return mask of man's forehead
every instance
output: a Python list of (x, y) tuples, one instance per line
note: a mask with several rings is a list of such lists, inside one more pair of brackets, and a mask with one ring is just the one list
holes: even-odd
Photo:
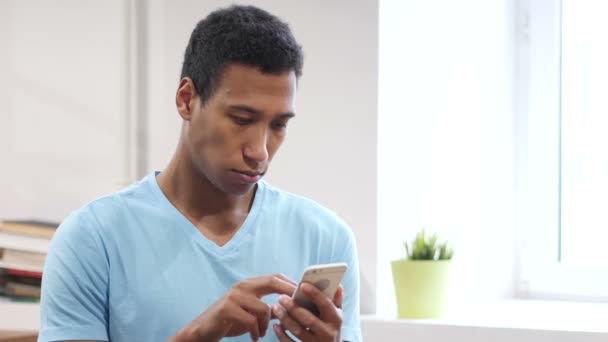
[(296, 89), (295, 74), (286, 72), (281, 74), (264, 74), (254, 69), (242, 69), (240, 70), (233, 70), (224, 74), (221, 81), (216, 90), (216, 95), (221, 97), (226, 101), (239, 101), (248, 100), (252, 101), (259, 100), (280, 102), (284, 102), (288, 105), (292, 105), (295, 97)]

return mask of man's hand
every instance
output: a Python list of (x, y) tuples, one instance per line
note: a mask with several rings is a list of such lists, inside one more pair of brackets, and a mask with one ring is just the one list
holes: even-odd
[(279, 319), (281, 323), (273, 326), (275, 333), (281, 342), (289, 342), (294, 341), (286, 334), (286, 330), (304, 342), (333, 342), (340, 341), (340, 331), (342, 323), (342, 309), (341, 311), (343, 292), (343, 287), (340, 285), (332, 301), (328, 298), (319, 290), (314, 286), (310, 284), (302, 284), (302, 291), (318, 308), (320, 312), (319, 318), (306, 309), (299, 306), (288, 296), (281, 295), (279, 299), (279, 304), (273, 306), (273, 315)]
[(235, 336), (249, 333), (254, 342), (265, 335), (271, 316), (271, 308), (259, 298), (269, 294), (292, 295), (298, 285), (284, 276), (279, 274), (277, 275), (254, 278), (239, 282), (229, 289), (227, 293), (176, 335), (173, 341), (218, 341), (224, 337)]

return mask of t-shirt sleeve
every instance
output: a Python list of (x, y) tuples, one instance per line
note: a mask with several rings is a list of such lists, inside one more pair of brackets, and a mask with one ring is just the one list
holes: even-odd
[(348, 267), (347, 271), (343, 279), (342, 284), (344, 288), (344, 293), (342, 306), (343, 312), (343, 322), (341, 332), (341, 338), (343, 341), (356, 342), (361, 342), (362, 338), (360, 326), (360, 283), (358, 259), (355, 238), (350, 228), (346, 227), (345, 232), (346, 237), (343, 240), (343, 252), (342, 256), (338, 261), (347, 263)]
[(51, 242), (43, 273), (42, 285), (39, 342), (71, 340), (91, 340), (108, 341), (108, 322), (107, 297), (109, 266), (103, 243), (91, 214), (82, 210), (69, 216), (57, 230)]

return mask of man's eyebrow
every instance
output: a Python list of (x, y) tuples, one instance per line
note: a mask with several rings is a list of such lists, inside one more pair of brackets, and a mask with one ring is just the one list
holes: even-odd
[(295, 113), (291, 112), (286, 112), (288, 113), (284, 113), (277, 115), (281, 118), (285, 119), (289, 119), (295, 117)]
[[(261, 112), (251, 107), (243, 105), (231, 105), (230, 108), (233, 109), (247, 112), (253, 115), (257, 116), (261, 116), (262, 114)], [(276, 115), (282, 118), (290, 118), (295, 117), (295, 113), (291, 112), (285, 112), (287, 113), (283, 113)]]

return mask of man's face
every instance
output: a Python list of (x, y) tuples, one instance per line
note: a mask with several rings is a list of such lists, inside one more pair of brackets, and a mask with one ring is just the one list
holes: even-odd
[[(236, 195), (247, 193), (266, 172), (272, 159), (286, 136), (286, 126), (290, 118), (294, 116), (295, 106), (296, 78), (294, 71), (277, 74), (264, 74), (254, 68), (241, 65), (231, 65), (226, 68), (214, 93), (203, 106), (200, 97), (195, 94), (189, 99), (189, 114), (185, 122), (185, 130), (187, 149), (195, 168), (216, 187), (223, 192)], [(184, 118), (180, 104), (180, 92), (178, 89), (178, 108)], [(180, 91), (184, 84), (183, 80)]]

